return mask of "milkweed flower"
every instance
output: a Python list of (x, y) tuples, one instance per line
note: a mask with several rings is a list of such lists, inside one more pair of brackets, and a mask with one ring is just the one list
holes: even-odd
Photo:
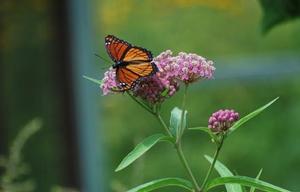
[[(179, 86), (178, 82), (170, 80), (167, 79), (160, 76), (157, 73), (153, 75), (148, 77), (144, 77), (139, 79), (135, 82), (133, 87), (130, 90), (134, 96), (139, 97), (144, 100), (152, 104), (162, 102), (167, 98), (171, 97), (175, 94), (179, 87)], [(103, 95), (106, 95), (112, 93), (121, 93), (121, 91), (116, 91), (121, 89), (119, 89), (119, 84), (116, 79), (116, 74), (115, 69), (111, 68), (109, 70), (104, 73), (104, 77), (100, 86), (101, 90), (102, 88)]]
[(190, 83), (194, 82), (199, 79), (212, 79), (215, 68), (213, 65), (213, 61), (207, 59), (203, 57), (196, 54), (190, 53), (180, 52), (177, 56), (173, 56), (172, 51), (168, 50), (163, 52), (158, 56), (153, 59), (159, 69), (160, 73), (159, 74), (164, 77), (168, 79), (174, 79), (180, 80), (185, 83)]
[(136, 86), (133, 87), (132, 91), (134, 96), (139, 97), (144, 100), (150, 103), (151, 104), (160, 103), (164, 101), (165, 99), (170, 97), (175, 94), (178, 88), (178, 84), (175, 82), (171, 82), (160, 79), (157, 75), (153, 75), (153, 76), (143, 78), (137, 82)]
[[(195, 54), (189, 53), (180, 52), (177, 56), (173, 56), (172, 51), (168, 50), (158, 55), (157, 57), (153, 58), (153, 62), (156, 66), (158, 70), (156, 73), (151, 76), (145, 77), (140, 78), (134, 82), (134, 86), (131, 87), (129, 91), (135, 96), (140, 98), (152, 104), (162, 102), (167, 98), (173, 96), (179, 89), (179, 82), (190, 83), (194, 82), (199, 79), (208, 79), (212, 78), (215, 68), (212, 61), (208, 60), (201, 56)], [(101, 88), (104, 96), (110, 93), (123, 92), (118, 89), (120, 87), (119, 83), (116, 79), (116, 74), (115, 70), (111, 67), (104, 75), (100, 88)]]
[(116, 71), (111, 67), (110, 66), (109, 70), (104, 73), (104, 77), (101, 82), (100, 88), (102, 89), (103, 95), (107, 95), (107, 94), (115, 92), (113, 90), (117, 88), (119, 83), (117, 83), (116, 78)]
[(213, 113), (209, 119), (208, 123), (208, 127), (214, 132), (220, 132), (228, 130), (239, 118), (239, 114), (233, 110), (231, 110), (227, 109), (223, 110), (222, 109), (218, 111)]

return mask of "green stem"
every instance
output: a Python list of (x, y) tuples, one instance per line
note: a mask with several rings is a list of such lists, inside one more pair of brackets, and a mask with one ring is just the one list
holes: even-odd
[(151, 108), (144, 103), (135, 98), (135, 97), (128, 92), (126, 92), (130, 97), (142, 107), (152, 114), (155, 115), (155, 114)]
[(162, 118), (160, 114), (160, 105), (158, 106), (156, 106), (152, 109), (144, 103), (135, 98), (133, 95), (128, 92), (126, 92), (132, 99), (142, 107), (152, 114), (156, 116), (158, 119), (160, 123), (161, 123), (165, 130), (168, 134), (168, 135), (172, 137), (172, 133), (170, 131), (168, 127)]
[(198, 192), (200, 191), (200, 188), (190, 168), (188, 163), (187, 162), (182, 149), (180, 141), (179, 143), (175, 145), (176, 150), (178, 155), (181, 162), (184, 166), (193, 183), (195, 190)]
[[(191, 178), (196, 191), (196, 192), (200, 192), (201, 191), (199, 186), (187, 162), (182, 150), (181, 144), (181, 140), (180, 139), (176, 142), (175, 146), (177, 153), (181, 162), (184, 166), (186, 170)], [(155, 111), (148, 106), (142, 102), (136, 99), (134, 96), (127, 92), (128, 95), (136, 102), (142, 107), (152, 114), (155, 115), (165, 130), (170, 137), (174, 137), (173, 136), (164, 120), (162, 118), (160, 114), (160, 106), (156, 106)], [(187, 90), (187, 86), (186, 84), (183, 100), (182, 107), (183, 111), (181, 115), (181, 129), (179, 133), (181, 138), (182, 135), (185, 127), (183, 125), (184, 120), (185, 104)]]
[(158, 113), (157, 111), (156, 116), (161, 124), (164, 128), (166, 132), (167, 132), (170, 137), (173, 137), (171, 132), (170, 131), (168, 127), (162, 118), (159, 112)]
[(224, 137), (222, 134), (221, 140), (218, 144), (217, 142), (217, 148), (214, 155), (213, 160), (213, 161), (210, 166), (205, 178), (201, 186), (201, 191), (205, 188), (205, 184), (206, 185), (211, 174), (217, 160), (218, 156), (223, 144), (224, 138)]
[(184, 88), (184, 92), (183, 96), (182, 105), (181, 121), (180, 128), (178, 136), (177, 134), (176, 142), (179, 143), (184, 132), (185, 128), (184, 123), (184, 119), (186, 104), (186, 100), (187, 94), (188, 84), (185, 84)]
[[(183, 153), (182, 147), (181, 146), (181, 142), (175, 144), (175, 147), (180, 160), (186, 170), (192, 181), (196, 191), (199, 192), (200, 190), (200, 188), (194, 176), (186, 159)], [(165, 129), (167, 132), (169, 136), (173, 137), (171, 132), (169, 130), (166, 124), (158, 112), (156, 115), (158, 119), (161, 124)]]

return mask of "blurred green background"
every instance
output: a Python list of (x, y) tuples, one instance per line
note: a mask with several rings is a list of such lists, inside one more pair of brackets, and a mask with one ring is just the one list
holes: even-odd
[[(260, 1), (234, 0), (164, 0), (158, 1), (118, 0), (86, 1), (88, 24), (76, 19), (80, 17), (80, 12), (70, 13), (77, 1), (66, 1), (61, 5), (59, 1), (44, 0), (40, 1), (15, 2), (6, 0), (1, 7), (2, 22), (1, 33), (1, 95), (1, 120), (1, 154), (7, 154), (9, 145), (22, 126), (33, 117), (38, 116), (44, 120), (44, 127), (26, 144), (24, 152), (24, 161), (32, 168), (28, 176), (36, 182), (36, 191), (48, 191), (55, 185), (82, 188), (82, 181), (86, 175), (81, 172), (88, 165), (80, 164), (86, 157), (82, 157), (81, 137), (85, 130), (78, 121), (76, 114), (76, 106), (85, 104), (84, 100), (77, 99), (76, 89), (81, 86), (89, 87), (91, 91), (83, 94), (96, 96), (91, 111), (98, 111), (90, 120), (95, 122), (94, 131), (98, 133), (91, 140), (96, 139), (98, 143), (90, 150), (101, 152), (101, 167), (94, 168), (101, 177), (92, 179), (97, 183), (102, 183), (104, 190), (120, 192), (147, 181), (159, 178), (178, 176), (187, 177), (172, 146), (161, 143), (127, 169), (117, 173), (113, 171), (124, 156), (139, 142), (146, 136), (163, 131), (154, 118), (125, 95), (102, 96), (98, 86), (83, 79), (80, 75), (87, 75), (98, 79), (102, 78), (107, 64), (92, 54), (97, 53), (108, 58), (103, 43), (105, 35), (113, 34), (132, 43), (149, 49), (155, 55), (170, 48), (176, 55), (180, 51), (196, 53), (214, 61), (216, 69), (215, 79), (196, 83), (190, 87), (187, 105), (189, 127), (206, 126), (211, 113), (221, 108), (234, 108), (243, 116), (260, 106), (279, 96), (279, 100), (267, 110), (244, 126), (227, 140), (219, 159), (238, 174), (254, 177), (263, 168), (261, 179), (292, 191), (300, 191), (300, 148), (299, 131), (300, 97), (300, 23), (299, 19), (284, 22), (263, 34), (262, 19), (264, 15)], [(204, 159), (203, 154), (212, 155), (214, 149), (207, 136), (189, 131), (185, 136), (183, 146), (188, 160), (198, 178), (203, 178), (208, 168), (208, 162)], [(75, 74), (80, 81), (74, 81), (74, 56), (72, 39), (77, 38), (74, 26), (88, 27), (90, 36), (83, 36), (83, 43), (87, 39), (92, 42), (88, 46), (90, 62), (79, 64), (94, 70), (90, 73), (83, 70)], [(181, 103), (182, 91), (163, 103), (163, 117), (168, 121), (171, 109)], [(158, 191), (177, 191), (175, 187)]]

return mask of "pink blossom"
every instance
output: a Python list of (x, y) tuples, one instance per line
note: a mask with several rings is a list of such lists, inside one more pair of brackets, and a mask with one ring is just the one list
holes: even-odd
[(228, 130), (239, 118), (239, 114), (233, 110), (227, 110), (229, 109), (222, 110), (222, 109), (218, 111), (212, 114), (213, 115), (209, 118), (208, 125), (209, 123), (208, 127), (214, 132), (219, 132)]
[[(174, 95), (178, 91), (179, 87), (179, 81), (186, 83), (190, 83), (194, 82), (199, 79), (208, 79), (212, 78), (214, 70), (213, 62), (208, 60), (201, 56), (194, 54), (181, 52), (177, 56), (173, 56), (173, 54), (169, 49), (159, 55), (153, 59), (154, 64), (156, 64), (158, 71), (153, 75), (148, 77), (144, 77), (137, 80), (136, 81), (129, 91), (135, 96), (140, 98), (152, 104), (164, 101), (165, 99)], [(101, 86), (100, 86), (104, 95), (111, 93), (120, 92), (120, 83), (116, 79), (116, 74), (115, 69), (111, 68), (104, 74)]]
[(102, 84), (101, 82), (100, 88), (102, 89), (103, 95), (107, 95), (107, 94), (115, 92), (113, 90), (117, 88), (119, 83), (116, 80), (116, 75), (115, 68), (114, 70), (111, 66), (109, 69), (109, 70), (104, 73), (104, 78), (102, 80)]
[[(130, 90), (134, 96), (139, 97), (144, 100), (147, 101), (152, 104), (164, 101), (165, 99), (170, 97), (174, 95), (178, 89), (179, 85), (177, 81), (175, 81), (169, 80), (165, 78), (161, 78), (157, 73), (153, 75), (148, 77), (144, 77), (139, 79), (135, 82), (135, 86), (133, 86)], [(103, 95), (106, 95), (112, 93), (121, 93), (119, 84), (116, 79), (116, 74), (115, 69), (111, 68), (109, 70), (104, 73), (104, 78), (102, 79), (102, 83), (100, 86), (101, 90), (102, 88)]]
[(174, 81), (174, 82), (167, 81), (163, 79), (160, 79), (157, 75), (153, 75), (153, 76), (142, 78), (141, 79), (132, 90), (134, 96), (139, 97), (144, 100), (147, 101), (152, 104), (159, 103), (163, 102), (165, 99), (170, 97), (175, 94), (175, 93), (178, 89), (178, 83)]
[(173, 56), (173, 54), (170, 50), (166, 50), (168, 51), (163, 52), (153, 60), (159, 69), (161, 75), (165, 78), (174, 78), (182, 81), (185, 83), (190, 83), (195, 81), (199, 79), (212, 79), (215, 68), (212, 61), (208, 60), (203, 57), (196, 54), (180, 52), (177, 56)]

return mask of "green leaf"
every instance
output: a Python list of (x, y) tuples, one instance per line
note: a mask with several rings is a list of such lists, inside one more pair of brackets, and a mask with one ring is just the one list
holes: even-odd
[(262, 24), (263, 28), (263, 32), (267, 32), (276, 25), (277, 25), (286, 21), (294, 19), (300, 16), (300, 1), (298, 0), (260, 0), (260, 2), (264, 12), (264, 15)]
[(217, 135), (214, 134), (210, 129), (211, 128), (205, 127), (194, 127), (192, 128), (188, 128), (188, 130), (202, 131), (208, 134), (214, 141), (218, 141)]
[(102, 81), (100, 80), (95, 79), (87, 76), (83, 75), (83, 79), (84, 78), (90, 81), (100, 85), (102, 84)]
[(264, 14), (262, 22), (262, 27), (263, 33), (265, 33), (275, 26), (286, 21), (294, 19), (300, 16), (300, 0), (261, 0), (259, 1), (263, 10)]
[(191, 182), (187, 180), (179, 178), (164, 178), (162, 179), (154, 180), (144, 184), (138, 186), (134, 188), (127, 191), (128, 192), (144, 192), (153, 191), (153, 190), (169, 186), (177, 186), (188, 190), (189, 191), (193, 191), (193, 188)]
[[(178, 133), (181, 127), (181, 120), (182, 110), (177, 107), (176, 107), (171, 111), (170, 122), (170, 129), (171, 133), (175, 136), (177, 136)], [(187, 111), (185, 111), (183, 123), (185, 125), (182, 127), (186, 127), (186, 119)]]
[(242, 118), (233, 125), (229, 130), (228, 135), (229, 135), (233, 132), (235, 131), (242, 125), (246, 122), (253, 118), (263, 111), (276, 101), (279, 97), (276, 98), (270, 102), (254, 111)]
[[(263, 168), (262, 170), (261, 168), (257, 176), (256, 175), (256, 179), (259, 179), (262, 173)], [(255, 187), (251, 187), (249, 192), (255, 192)]]
[(206, 190), (208, 190), (218, 186), (230, 183), (240, 184), (241, 185), (250, 187), (254, 187), (260, 190), (268, 192), (290, 192), (290, 191), (276, 186), (271, 184), (257, 179), (244, 176), (231, 176), (229, 177), (222, 177), (216, 178), (210, 181), (207, 186)]
[[(247, 191), (246, 186), (241, 186), (243, 192), (248, 192), (248, 189)], [(237, 171), (235, 169), (233, 174), (236, 176), (240, 176), (242, 175), (239, 175)]]
[(145, 139), (134, 148), (121, 162), (118, 166), (115, 171), (119, 171), (127, 167), (151, 148), (158, 142), (161, 141), (169, 141), (171, 140), (169, 137), (162, 134), (157, 134), (150, 136)]
[[(232, 172), (223, 164), (217, 160), (214, 167), (217, 171), (221, 177), (232, 176), (233, 176)], [(225, 185), (227, 192), (243, 192), (243, 190), (241, 186), (237, 184), (225, 184)], [(204, 155), (207, 160), (211, 163), (213, 162), (213, 158), (209, 157), (211, 156), (205, 155)]]

